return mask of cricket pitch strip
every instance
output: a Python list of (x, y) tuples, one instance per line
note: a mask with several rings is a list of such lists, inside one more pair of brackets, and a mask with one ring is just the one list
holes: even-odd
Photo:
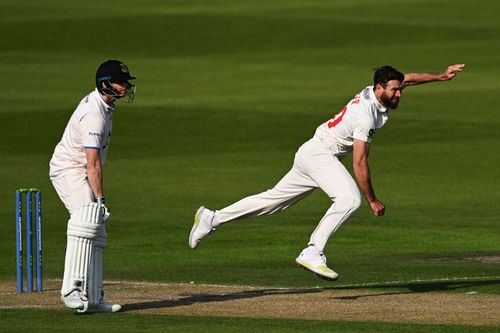
[[(407, 290), (375, 289), (322, 287), (314, 288), (287, 288), (244, 286), (230, 286), (187, 283), (165, 283), (122, 281), (105, 281), (106, 298), (123, 305), (122, 313), (192, 316), (204, 316), (322, 320), (390, 322), (479, 326), (500, 326), (500, 295), (472, 293), (447, 293), (434, 291), (418, 292)], [(0, 309), (64, 309), (60, 299), (59, 289), (61, 282), (57, 280), (47, 280), (42, 293), (16, 293), (15, 282), (0, 282)]]

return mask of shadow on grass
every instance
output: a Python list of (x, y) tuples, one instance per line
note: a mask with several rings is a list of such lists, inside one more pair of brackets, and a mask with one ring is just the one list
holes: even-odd
[(122, 312), (150, 309), (167, 308), (193, 305), (191, 304), (218, 302), (277, 295), (286, 295), (307, 294), (320, 293), (326, 290), (351, 290), (396, 289), (373, 294), (365, 294), (335, 297), (331, 299), (346, 300), (356, 300), (360, 298), (417, 293), (440, 291), (449, 291), (464, 288), (492, 285), (500, 285), (500, 278), (493, 280), (446, 281), (438, 282), (416, 282), (406, 283), (402, 282), (358, 285), (331, 287), (299, 288), (265, 289), (230, 293), (218, 294), (190, 294), (175, 300), (159, 300), (128, 304), (123, 305)]
[(125, 304), (122, 308), (121, 312), (158, 308), (166, 308), (182, 306), (188, 306), (194, 304), (201, 303), (222, 302), (241, 299), (254, 298), (266, 296), (279, 295), (306, 294), (322, 292), (322, 289), (267, 289), (246, 291), (222, 294), (197, 294), (187, 295), (184, 297), (177, 300), (162, 300), (129, 304)]
[(500, 279), (494, 280), (483, 280), (455, 281), (426, 282), (396, 283), (388, 283), (374, 284), (355, 286), (346, 286), (326, 288), (324, 289), (339, 290), (372, 289), (408, 289), (407, 291), (403, 290), (399, 291), (389, 291), (375, 294), (346, 296), (338, 297), (333, 297), (333, 299), (350, 300), (355, 300), (361, 298), (394, 295), (443, 291), (452, 291), (457, 289), (478, 287), (492, 285), (500, 285)]

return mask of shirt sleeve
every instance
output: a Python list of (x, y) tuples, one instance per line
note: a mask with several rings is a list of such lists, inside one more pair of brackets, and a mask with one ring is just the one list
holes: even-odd
[(87, 114), (80, 120), (80, 124), (82, 131), (82, 148), (95, 148), (99, 149), (102, 148), (102, 144), (104, 139), (105, 125), (104, 121), (99, 115), (91, 114)]
[(371, 143), (372, 139), (372, 136), (374, 132), (373, 126), (373, 122), (368, 120), (369, 119), (357, 119), (354, 123), (353, 138), (356, 139), (369, 143)]

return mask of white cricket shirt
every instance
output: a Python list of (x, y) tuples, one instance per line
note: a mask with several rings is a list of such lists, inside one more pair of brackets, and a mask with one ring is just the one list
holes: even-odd
[(325, 144), (341, 159), (352, 153), (354, 139), (361, 140), (370, 143), (375, 132), (384, 126), (388, 119), (388, 108), (384, 106), (377, 100), (373, 91), (373, 86), (368, 86), (357, 95), (337, 114), (333, 118), (319, 126), (315, 133), (314, 138), (318, 139)]
[(56, 146), (51, 160), (49, 164), (50, 168), (49, 175), (51, 179), (58, 178), (68, 173), (79, 173), (86, 174), (87, 163), (85, 151), (85, 148), (92, 148), (99, 149), (101, 162), (102, 166), (105, 163), (111, 137), (112, 123), (112, 114), (115, 106), (107, 104), (102, 98), (96, 88), (95, 90), (83, 98), (72, 115), (66, 127), (60, 142)]

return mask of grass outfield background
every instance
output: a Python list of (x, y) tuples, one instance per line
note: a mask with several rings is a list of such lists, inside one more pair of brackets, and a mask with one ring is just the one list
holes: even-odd
[[(474, 327), (472, 332), (467, 327), (455, 326), (419, 325), (412, 324), (353, 322), (334, 322), (272, 319), (258, 319), (215, 317), (194, 317), (174, 316), (138, 315), (121, 316), (114, 314), (103, 314), (98, 316), (78, 317), (78, 331), (92, 332), (103, 328), (103, 322), (107, 323), (105, 332), (155, 332), (159, 330), (163, 332), (223, 332), (290, 332), (294, 333), (310, 331), (319, 332), (377, 332), (398, 333), (402, 332), (415, 333), (438, 333), (451, 332), (462, 333), (469, 332), (486, 333), (495, 332), (489, 327)], [(7, 318), (1, 322), (10, 328), (9, 332), (25, 332), (27, 327), (19, 323), (30, 322), (29, 332), (67, 332), (69, 327), (75, 327), (75, 316), (68, 316), (66, 311), (35, 311), (31, 310), (17, 311), (6, 310), (2, 312)], [(57, 326), (51, 323), (57, 321)]]
[[(43, 190), (44, 278), (61, 278), (63, 267), (67, 213), (48, 180), (48, 161), (77, 102), (92, 89), (96, 66), (111, 57), (124, 60), (137, 80), (137, 97), (132, 105), (119, 105), (114, 117), (113, 139), (105, 171), (105, 192), (113, 216), (108, 225), (108, 245), (105, 258), (105, 279), (303, 287), (332, 285), (294, 267), (294, 260), (331, 203), (320, 190), (285, 212), (271, 216), (237, 222), (221, 227), (194, 252), (186, 245), (194, 213), (200, 204), (216, 209), (273, 186), (290, 168), (296, 149), (313, 134), (316, 127), (336, 113), (354, 95), (371, 82), (373, 68), (389, 63), (402, 71), (439, 71), (454, 63), (467, 63), (467, 69), (453, 81), (408, 88), (386, 127), (375, 138), (370, 158), (374, 187), (387, 208), (385, 218), (372, 217), (366, 203), (330, 241), (325, 252), (332, 267), (342, 275), (339, 284), (381, 283), (395, 281), (471, 279), (457, 290), (443, 283), (439, 289), (499, 294), (500, 265), (487, 260), (500, 257), (499, 226), (500, 177), (498, 148), (500, 123), (496, 100), (500, 87), (497, 75), (500, 27), (498, 16), (500, 5), (495, 1), (364, 1), (124, 1), (5, 1), (0, 2), (0, 101), (0, 180), (0, 222), (0, 280), (11, 281), (15, 291), (14, 189), (35, 185)], [(22, 311), (1, 311), (3, 316), (26, 316)], [(266, 330), (266, 323), (244, 319), (255, 324), (255, 330)], [(118, 318), (117, 327), (132, 320), (128, 314)], [(42, 313), (38, 316), (59, 317), (68, 312)], [(212, 319), (198, 319), (208, 328)], [(480, 279), (497, 281), (481, 286)], [(183, 323), (182, 318), (170, 318), (174, 323)], [(363, 330), (356, 323), (350, 331)]]

